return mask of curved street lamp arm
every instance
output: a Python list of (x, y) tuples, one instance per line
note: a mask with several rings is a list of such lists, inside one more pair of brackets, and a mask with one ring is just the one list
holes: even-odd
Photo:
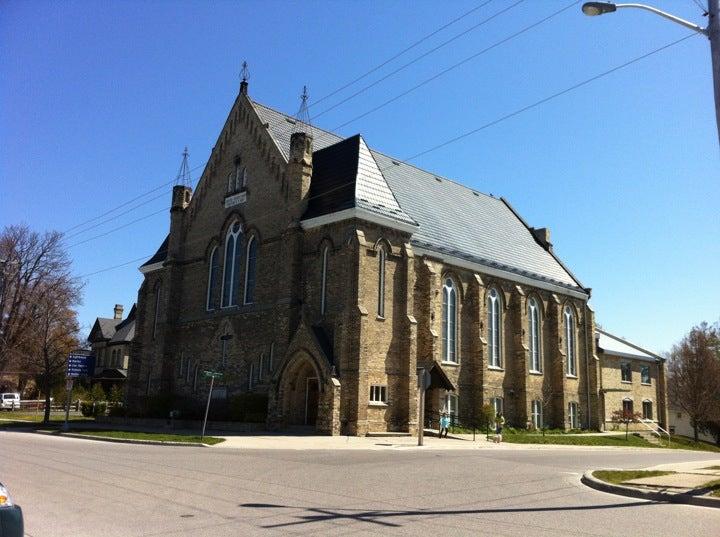
[(702, 27), (654, 7), (643, 4), (631, 3), (625, 4), (615, 4), (615, 8), (634, 8), (646, 10), (665, 18), (680, 25), (707, 36), (709, 35), (708, 29)]

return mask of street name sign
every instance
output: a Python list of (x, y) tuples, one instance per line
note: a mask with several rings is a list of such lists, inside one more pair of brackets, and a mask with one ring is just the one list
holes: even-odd
[(67, 367), (67, 377), (72, 378), (83, 376), (91, 376), (94, 374), (95, 362), (95, 357), (91, 355), (79, 354), (72, 353), (68, 356)]

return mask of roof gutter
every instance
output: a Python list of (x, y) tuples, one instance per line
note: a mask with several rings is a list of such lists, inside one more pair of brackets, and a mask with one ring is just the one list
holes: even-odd
[(470, 270), (502, 278), (522, 284), (529, 285), (586, 301), (590, 298), (587, 292), (570, 289), (562, 286), (520, 275), (500, 269), (490, 267), (460, 258), (413, 245), (413, 250), (416, 255), (425, 255), (439, 259), (445, 263)]
[(138, 269), (141, 273), (146, 274), (163, 268), (164, 262), (165, 261), (160, 261), (162, 262), (158, 262), (146, 265), (140, 266)]
[(306, 230), (341, 221), (352, 219), (357, 219), (366, 221), (408, 233), (412, 233), (416, 232), (419, 226), (402, 222), (382, 216), (362, 208), (356, 207), (351, 208), (304, 220), (300, 222), (302, 229)]

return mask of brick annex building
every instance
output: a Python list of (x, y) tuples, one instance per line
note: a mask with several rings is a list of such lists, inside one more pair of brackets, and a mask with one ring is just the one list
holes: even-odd
[[(509, 424), (546, 421), (552, 427), (601, 427), (600, 366), (596, 355), (594, 315), (588, 304), (590, 293), (554, 254), (547, 230), (530, 228), (504, 199), (497, 199), (369, 149), (360, 134), (346, 139), (310, 126), (251, 100), (244, 81), (194, 194), (187, 185), (173, 188), (169, 235), (152, 258), (140, 268), (145, 277), (138, 294), (136, 329), (129, 374), (129, 405), (139, 407), (147, 396), (172, 393), (201, 400), (207, 397), (208, 381), (201, 375), (204, 369), (222, 369), (224, 376), (212, 397), (223, 398), (250, 391), (268, 393), (268, 426), (313, 425), (319, 433), (360, 435), (384, 431), (415, 432), (418, 424), (417, 368), (430, 370), (432, 383), (426, 393), (426, 409), (431, 416), (443, 408), (468, 421), (487, 403), (503, 411)], [(660, 361), (653, 370), (656, 380), (664, 366)]]

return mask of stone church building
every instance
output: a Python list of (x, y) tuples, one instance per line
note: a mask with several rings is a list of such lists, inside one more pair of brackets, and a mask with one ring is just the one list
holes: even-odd
[(268, 394), (268, 426), (310, 425), (320, 433), (359, 435), (375, 432), (416, 432), (418, 425), (418, 368), (424, 368), (431, 380), (424, 399), (429, 418), (447, 410), (461, 422), (470, 423), (485, 404), (492, 404), (514, 426), (543, 421), (553, 427), (600, 427), (603, 416), (599, 393), (600, 368), (595, 345), (594, 313), (588, 304), (590, 293), (553, 252), (548, 230), (530, 227), (505, 199), (492, 197), (369, 148), (361, 134), (342, 139), (251, 100), (244, 81), (195, 191), (184, 185), (173, 188), (169, 234), (154, 256), (139, 269), (145, 277), (138, 294), (136, 329), (129, 373), (128, 403), (138, 408), (148, 396), (171, 393), (203, 401), (208, 395), (209, 382), (201, 373), (210, 369), (224, 372), (211, 396), (226, 399), (249, 391)]

